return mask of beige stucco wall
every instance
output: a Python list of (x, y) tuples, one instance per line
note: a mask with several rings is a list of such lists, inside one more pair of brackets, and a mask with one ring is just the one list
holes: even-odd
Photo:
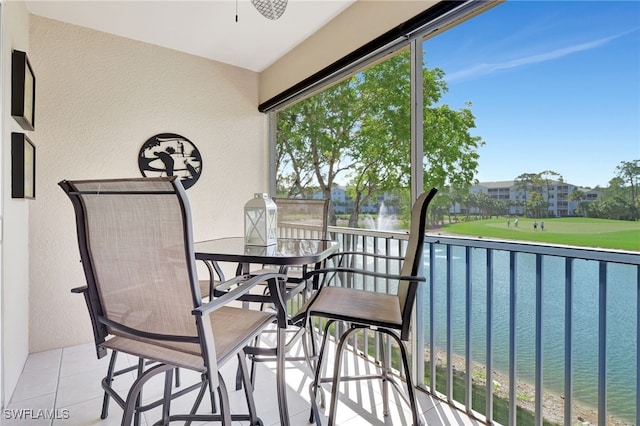
[(260, 104), (296, 84), (390, 30), (434, 5), (439, 0), (359, 0), (314, 34), (260, 74)]
[(0, 336), (2, 346), (0, 378), (2, 390), (2, 405), (9, 401), (29, 352), (29, 338), (28, 331), (29, 308), (28, 304), (29, 292), (29, 213), (33, 203), (29, 201), (11, 198), (11, 132), (24, 132), (20, 126), (11, 116), (10, 108), (11, 90), (11, 54), (14, 49), (28, 51), (29, 41), (29, 16), (23, 2), (2, 2), (2, 57), (0, 61), (2, 68), (2, 112), (0, 170), (2, 174), (2, 187), (1, 208), (2, 224), (0, 249), (1, 257), (0, 271), (1, 275), (0, 282), (1, 323)]
[(36, 131), (33, 139), (37, 147), (37, 199), (31, 203), (30, 226), (30, 348), (33, 352), (91, 341), (90, 324), (82, 296), (69, 293), (72, 287), (84, 284), (77, 246), (72, 205), (56, 184), (63, 179), (96, 178), (139, 176), (137, 158), (140, 147), (150, 136), (165, 132), (178, 133), (190, 139), (200, 150), (203, 160), (203, 170), (200, 180), (187, 191), (191, 202), (196, 240), (243, 234), (243, 205), (254, 193), (268, 190), (267, 167), (268, 150), (266, 117), (257, 111), (258, 77), (256, 73), (167, 49), (31, 15), (30, 36), (30, 55), (37, 81)]

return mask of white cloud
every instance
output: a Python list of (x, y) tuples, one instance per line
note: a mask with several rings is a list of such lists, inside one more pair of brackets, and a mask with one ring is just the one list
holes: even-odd
[(544, 62), (564, 57), (574, 53), (593, 49), (604, 45), (631, 32), (627, 32), (612, 36), (603, 38), (589, 42), (570, 46), (539, 54), (532, 55), (520, 58), (515, 58), (507, 61), (495, 63), (483, 63), (477, 64), (465, 69), (448, 74), (444, 77), (449, 83), (455, 81), (472, 78), (484, 75), (490, 74), (496, 71), (520, 67), (526, 65)]

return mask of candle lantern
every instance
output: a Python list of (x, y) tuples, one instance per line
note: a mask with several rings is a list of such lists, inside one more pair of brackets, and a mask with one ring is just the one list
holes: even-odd
[(274, 201), (265, 193), (256, 193), (253, 198), (246, 203), (244, 208), (245, 228), (245, 245), (266, 246), (276, 244), (277, 240), (277, 207)]

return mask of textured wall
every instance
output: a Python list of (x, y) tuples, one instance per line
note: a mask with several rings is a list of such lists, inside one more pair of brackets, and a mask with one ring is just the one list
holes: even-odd
[(28, 326), (29, 308), (28, 304), (29, 294), (29, 213), (32, 201), (11, 198), (11, 149), (10, 136), (11, 132), (24, 132), (20, 126), (10, 115), (11, 81), (11, 54), (13, 49), (28, 51), (29, 41), (29, 17), (23, 2), (2, 2), (2, 58), (0, 62), (3, 68), (1, 72), (3, 89), (1, 150), (2, 190), (2, 214), (1, 248), (2, 260), (0, 264), (1, 278), (1, 320), (0, 339), (2, 343), (1, 366), (0, 376), (2, 399), (3, 404), (9, 401), (28, 355), (29, 345)]
[(186, 54), (31, 15), (30, 32), (30, 58), (37, 79), (36, 130), (33, 138), (37, 148), (37, 198), (30, 207), (30, 350), (38, 351), (91, 341), (90, 325), (82, 297), (68, 292), (72, 287), (85, 284), (80, 264), (71, 204), (57, 185), (58, 180), (70, 179), (140, 176), (137, 164), (138, 150), (148, 138), (158, 133), (178, 133), (190, 139), (199, 149), (203, 158), (203, 171), (199, 181), (187, 191), (191, 202), (196, 240), (243, 234), (242, 210), (244, 204), (254, 193), (268, 190), (267, 118), (257, 111), (258, 87), (255, 73)]

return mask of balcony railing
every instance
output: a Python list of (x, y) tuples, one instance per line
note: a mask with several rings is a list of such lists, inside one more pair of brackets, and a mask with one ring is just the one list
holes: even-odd
[[(426, 239), (424, 268), (427, 284), (422, 286), (416, 308), (412, 357), (416, 384), (425, 390), (483, 421), (488, 419), (505, 424), (574, 424), (578, 419), (597, 424), (638, 424), (640, 397), (637, 390), (640, 383), (638, 309), (640, 305), (640, 255), (635, 252), (554, 246), (538, 244), (428, 235)], [(403, 256), (408, 235), (403, 233), (330, 227), (330, 231), (344, 249)], [(354, 348), (374, 361), (378, 359), (381, 346), (376, 338), (364, 332), (354, 343)], [(362, 282), (341, 281), (341, 285), (383, 292), (395, 292), (394, 283), (381, 279), (368, 279)], [(398, 273), (400, 261), (376, 262), (364, 256), (356, 266), (382, 272)], [(389, 359), (394, 359), (392, 346), (386, 345)]]

